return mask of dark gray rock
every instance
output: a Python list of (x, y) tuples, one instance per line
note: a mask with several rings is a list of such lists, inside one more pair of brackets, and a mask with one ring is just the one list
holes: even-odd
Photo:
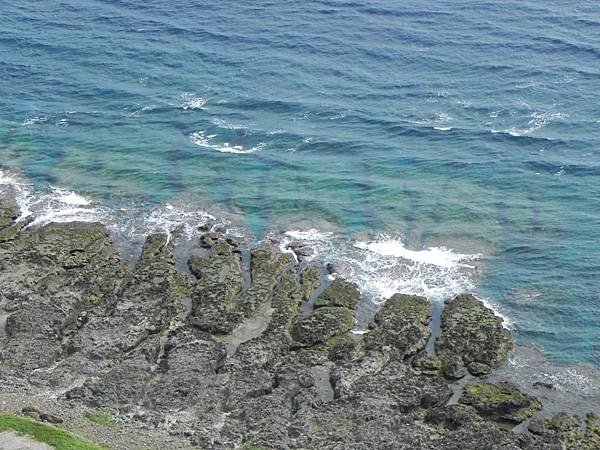
[(357, 306), (360, 299), (360, 294), (356, 285), (345, 281), (337, 279), (321, 293), (315, 302), (314, 307), (317, 308), (327, 306), (336, 306), (345, 307), (352, 310), (356, 309)]
[(352, 311), (346, 308), (340, 307), (321, 307), (310, 314), (306, 316), (300, 317), (292, 324), (291, 333), (294, 340), (301, 344), (309, 346), (324, 342), (330, 338), (350, 331), (354, 323), (354, 315)]
[(442, 361), (443, 365), (443, 372), (445, 377), (450, 380), (456, 380), (462, 378), (466, 375), (466, 370), (462, 359), (458, 355), (452, 354), (447, 354)]
[[(0, 315), (6, 318), (5, 333), (0, 334), (0, 380), (4, 385), (37, 386), (71, 404), (110, 410), (122, 422), (134, 423), (147, 430), (185, 437), (199, 448), (224, 449), (238, 448), (411, 449), (553, 449), (562, 442), (573, 442), (588, 450), (597, 444), (597, 419), (589, 417), (586, 432), (566, 441), (570, 428), (562, 424), (531, 426), (538, 435), (518, 435), (499, 428), (494, 420), (521, 417), (524, 409), (535, 409), (533, 400), (512, 391), (506, 412), (497, 395), (462, 396), (472, 405), (445, 406), (452, 392), (441, 372), (464, 373), (466, 365), (476, 373), (478, 364), (492, 366), (502, 360), (504, 345), (484, 344), (483, 339), (504, 338), (494, 318), (477, 306), (448, 305), (440, 345), (441, 359), (422, 352), (429, 337), (430, 304), (421, 297), (395, 295), (384, 305), (364, 340), (350, 334), (359, 297), (355, 286), (340, 280), (324, 291), (309, 314), (301, 312), (300, 305), (311, 297), (320, 284), (320, 271), (314, 266), (303, 269), (267, 243), (252, 248), (250, 284), (244, 281), (237, 243), (215, 236), (204, 256), (189, 258), (190, 276), (177, 272), (173, 259), (174, 235), (154, 234), (147, 238), (134, 269), (121, 262), (103, 226), (96, 224), (54, 224), (24, 232), (18, 227), (3, 236), (1, 230), (14, 226), (18, 211), (0, 205), (0, 236), (10, 237), (0, 241)], [(477, 336), (465, 329), (473, 324)]]
[(472, 406), (478, 411), (480, 415), (495, 421), (513, 423), (520, 423), (532, 416), (541, 408), (541, 403), (534, 397), (524, 394), (514, 384), (506, 382), (493, 384), (489, 383), (473, 384), (467, 385), (464, 389), (463, 393), (459, 400), (460, 403)]
[(482, 363), (474, 361), (470, 363), (469, 363), (467, 367), (468, 372), (472, 375), (475, 376), (480, 376), (489, 374), (491, 370), (491, 367), (487, 364)]
[(512, 347), (512, 341), (509, 333), (502, 325), (502, 318), (496, 316), (492, 310), (486, 307), (472, 295), (466, 294), (458, 296), (446, 305), (441, 315), (441, 335), (436, 339), (435, 346), (436, 352), (446, 365), (454, 365), (453, 369), (447, 371), (451, 378), (457, 378), (461, 371), (458, 367), (457, 358), (461, 359), (464, 365), (468, 366), (472, 363), (479, 363), (472, 366), (477, 376), (486, 373), (481, 363), (493, 368), (505, 360)]
[(415, 354), (424, 348), (431, 333), (429, 325), (431, 313), (431, 305), (424, 297), (396, 294), (388, 299), (376, 316), (374, 327), (365, 337), (365, 347), (369, 350), (377, 350), (387, 352), (391, 352), (397, 357), (402, 359), (408, 356)]
[(429, 355), (425, 352), (422, 352), (416, 355), (412, 361), (412, 366), (416, 371), (425, 375), (433, 376), (437, 376), (441, 375), (443, 366), (442, 361), (438, 357), (433, 355)]

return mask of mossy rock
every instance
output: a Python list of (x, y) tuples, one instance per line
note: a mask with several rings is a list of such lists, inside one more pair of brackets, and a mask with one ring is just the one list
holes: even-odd
[(352, 310), (356, 308), (360, 299), (360, 294), (356, 285), (342, 280), (336, 280), (321, 293), (315, 302), (314, 307), (317, 308), (329, 306), (333, 307), (334, 306), (345, 307)]
[[(495, 314), (480, 301), (470, 294), (464, 294), (456, 297), (444, 307), (441, 318), (441, 335), (436, 339), (435, 346), (438, 356), (448, 365), (457, 365), (455, 359), (459, 357), (472, 374), (478, 376), (490, 372), (484, 365), (494, 368), (507, 359), (509, 353), (512, 348), (512, 342), (510, 334), (503, 326), (503, 319)], [(460, 371), (449, 371), (450, 378), (456, 378)], [(453, 376), (451, 372), (456, 372)]]
[(467, 367), (467, 369), (471, 375), (476, 376), (480, 376), (489, 374), (491, 370), (491, 367), (487, 364), (474, 361), (470, 363), (469, 363)]
[(303, 302), (309, 299), (314, 290), (318, 288), (321, 283), (320, 274), (318, 269), (314, 266), (309, 266), (301, 272), (300, 277), (301, 281), (299, 290), (298, 295), (299, 300)]
[(438, 357), (433, 355), (429, 355), (425, 352), (422, 352), (415, 356), (412, 362), (412, 365), (416, 372), (426, 375), (431, 376), (437, 376), (441, 374), (443, 366), (442, 361)]
[(373, 326), (373, 330), (366, 335), (364, 341), (366, 350), (376, 350), (395, 353), (400, 359), (417, 353), (424, 348), (431, 333), (429, 325), (431, 313), (431, 304), (424, 297), (396, 294), (388, 300), (377, 314)]
[(472, 406), (484, 417), (497, 422), (518, 424), (532, 416), (541, 409), (541, 403), (534, 397), (528, 395), (521, 392), (516, 385), (508, 382), (502, 382), (495, 384), (489, 383), (473, 384), (467, 385), (464, 389), (463, 393), (459, 400), (460, 403)]
[(346, 308), (340, 307), (322, 307), (308, 315), (297, 318), (293, 323), (291, 329), (291, 336), (297, 342), (309, 346), (324, 342), (333, 337), (350, 331), (354, 323), (354, 315), (352, 311)]

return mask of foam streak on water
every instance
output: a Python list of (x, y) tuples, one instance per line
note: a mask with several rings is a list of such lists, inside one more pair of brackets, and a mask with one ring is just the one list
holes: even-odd
[(213, 140), (217, 135), (207, 135), (205, 131), (198, 131), (190, 134), (190, 139), (195, 145), (217, 151), (223, 153), (244, 154), (253, 153), (260, 150), (265, 146), (262, 142), (257, 145), (252, 147), (246, 148), (240, 145), (233, 145), (228, 142), (218, 143), (213, 143)]

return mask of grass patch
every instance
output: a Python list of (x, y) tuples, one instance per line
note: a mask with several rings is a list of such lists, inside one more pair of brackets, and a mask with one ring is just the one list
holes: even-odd
[(89, 420), (100, 425), (111, 428), (114, 428), (118, 426), (118, 422), (117, 422), (108, 414), (101, 411), (96, 410), (92, 410), (85, 413), (85, 417)]
[(0, 413), (0, 432), (9, 431), (13, 431), (19, 434), (30, 436), (37, 441), (53, 446), (58, 450), (106, 450), (106, 449), (89, 441), (53, 426), (41, 423), (28, 419), (3, 413)]

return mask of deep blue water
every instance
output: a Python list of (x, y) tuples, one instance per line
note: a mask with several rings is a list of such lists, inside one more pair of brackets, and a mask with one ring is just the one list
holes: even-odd
[(200, 198), (243, 217), (243, 225), (257, 235), (304, 220), (330, 225), (338, 235), (353, 236), (383, 232), (402, 239), (408, 250), (443, 245), (458, 252), (483, 255), (475, 290), (489, 299), (513, 322), (518, 341), (543, 348), (552, 360), (600, 363), (600, 4), (596, 1), (358, 1), (271, 1), (113, 0), (17, 1), (0, 2), (0, 165), (23, 176), (41, 190), (50, 185), (73, 190), (104, 205), (161, 205), (183, 198)]

